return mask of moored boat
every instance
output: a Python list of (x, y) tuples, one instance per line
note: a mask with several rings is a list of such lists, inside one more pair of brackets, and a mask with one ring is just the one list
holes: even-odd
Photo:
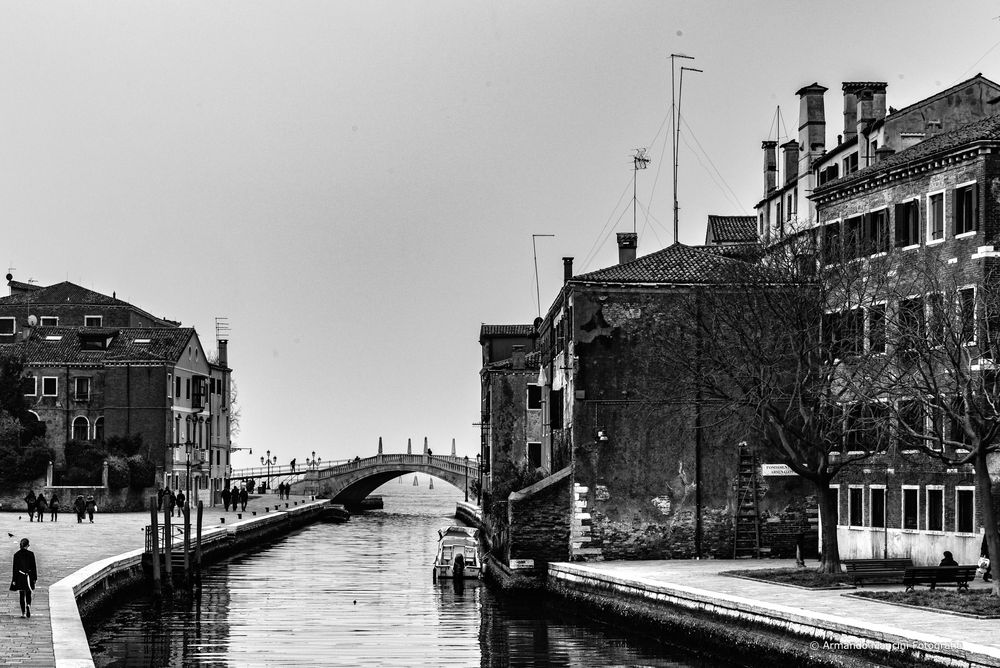
[(469, 527), (455, 525), (439, 531), (439, 538), (438, 549), (433, 568), (434, 578), (471, 578), (476, 579), (481, 576), (482, 566), (477, 529)]

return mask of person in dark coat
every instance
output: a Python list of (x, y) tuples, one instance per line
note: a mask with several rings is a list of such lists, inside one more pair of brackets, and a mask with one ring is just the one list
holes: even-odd
[(50, 520), (54, 522), (57, 521), (60, 508), (60, 502), (57, 494), (54, 491), (49, 502), (50, 514)]
[(78, 495), (74, 501), (73, 507), (77, 515), (78, 523), (82, 523), (85, 515), (86, 509), (86, 503), (83, 495)]
[(951, 552), (949, 551), (944, 551), (943, 556), (944, 558), (940, 561), (939, 566), (958, 566), (959, 564), (955, 561)]
[(183, 516), (183, 510), (185, 502), (185, 496), (183, 491), (179, 491), (176, 496), (176, 500), (177, 516), (179, 517)]
[(296, 460), (294, 457), (290, 462), (290, 464), (291, 472), (294, 473), (295, 471), (296, 464)]
[(221, 495), (225, 510), (228, 511), (230, 503), (231, 496), (231, 492), (228, 487), (222, 490)]
[(19, 591), (19, 599), (22, 618), (31, 616), (30, 606), (32, 602), (32, 595), (37, 579), (37, 572), (34, 554), (29, 549), (29, 541), (26, 537), (20, 540), (20, 549), (14, 554), (12, 566), (12, 575), (10, 591)]
[(240, 490), (239, 498), (241, 505), (242, 511), (245, 512), (248, 501), (249, 495), (247, 490), (248, 489), (244, 488)]
[(86, 502), (85, 508), (89, 518), (89, 522), (92, 523), (94, 522), (94, 514), (97, 510), (97, 506), (96, 501), (93, 495), (88, 495)]
[(29, 521), (34, 521), (34, 517), (36, 500), (35, 493), (31, 490), (23, 497), (27, 507), (27, 512), (29, 516)]
[(36, 498), (35, 504), (35, 508), (38, 522), (42, 522), (44, 519), (44, 515), (48, 510), (48, 503), (44, 495), (40, 493)]

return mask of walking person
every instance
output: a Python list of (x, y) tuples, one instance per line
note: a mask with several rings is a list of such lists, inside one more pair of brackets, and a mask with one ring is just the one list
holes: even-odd
[(43, 522), (44, 518), (44, 514), (48, 511), (48, 503), (43, 493), (40, 493), (36, 498), (35, 508), (38, 522)]
[(186, 500), (183, 491), (179, 491), (176, 496), (176, 502), (177, 516), (180, 518), (183, 514), (184, 505)]
[(241, 505), (242, 511), (245, 512), (248, 501), (249, 495), (247, 490), (248, 489), (244, 488), (240, 490), (239, 498)]
[(173, 490), (167, 489), (164, 495), (166, 511), (168, 515), (172, 516), (173, 514), (176, 503), (176, 499)]
[(981, 549), (981, 568), (984, 568), (983, 577), (983, 582), (990, 582), (992, 578), (991, 571), (991, 562), (989, 556), (989, 551), (987, 542), (987, 538), (984, 531), (984, 534)]
[(23, 498), (26, 504), (27, 508), (27, 512), (29, 516), (29, 521), (34, 521), (34, 517), (36, 500), (35, 493), (30, 489), (27, 494)]
[(57, 521), (60, 507), (60, 502), (57, 494), (54, 491), (49, 502), (50, 514), (50, 519), (53, 523)]
[(32, 595), (37, 579), (37, 572), (34, 554), (28, 548), (30, 543), (26, 537), (20, 540), (20, 548), (14, 555), (12, 565), (12, 577), (10, 587), (10, 591), (19, 591), (19, 600), (22, 618), (31, 618), (30, 606), (32, 602)]
[(290, 463), (291, 472), (294, 473), (295, 472), (296, 460), (294, 457), (290, 462)]
[(231, 495), (231, 490), (227, 487), (222, 490), (221, 495), (225, 510), (228, 511), (230, 503)]
[(86, 503), (84, 498), (82, 494), (76, 497), (73, 504), (74, 509), (77, 515), (77, 519), (78, 523), (82, 523), (85, 515), (86, 507)]
[(88, 495), (86, 501), (86, 511), (88, 515), (90, 524), (94, 522), (94, 515), (97, 509), (96, 501), (93, 495)]

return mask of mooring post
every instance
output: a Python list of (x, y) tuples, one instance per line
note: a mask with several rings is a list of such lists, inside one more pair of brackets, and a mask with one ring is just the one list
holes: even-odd
[(164, 543), (166, 579), (168, 587), (173, 587), (172, 564), (172, 526), (171, 522), (173, 510), (165, 503), (163, 507), (164, 517), (164, 535), (165, 533)]
[(160, 599), (162, 591), (161, 586), (160, 561), (159, 540), (159, 530), (157, 510), (157, 498), (151, 495), (150, 499), (151, 521), (151, 560), (153, 580), (153, 588), (154, 598)]
[(185, 582), (186, 586), (190, 587), (191, 583), (191, 565), (190, 561), (191, 541), (190, 503), (186, 499), (183, 510), (184, 528), (184, 560)]
[(199, 500), (197, 510), (197, 520), (196, 543), (195, 562), (197, 583), (198, 582), (200, 586), (201, 579), (202, 545), (203, 511), (203, 501)]

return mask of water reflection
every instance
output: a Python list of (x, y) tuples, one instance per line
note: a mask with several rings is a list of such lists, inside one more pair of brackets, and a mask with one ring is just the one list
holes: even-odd
[(420, 487), (392, 483), (381, 488), (386, 510), (356, 516), (346, 524), (312, 526), (259, 551), (217, 565), (204, 574), (201, 598), (166, 602), (160, 610), (142, 596), (127, 602), (111, 617), (89, 632), (97, 666), (476, 666), (698, 666), (681, 652), (552, 610), (538, 600), (500, 598), (480, 581), (431, 581), (438, 529), (452, 523), (457, 491), (443, 484), (429, 491), (423, 478)]

